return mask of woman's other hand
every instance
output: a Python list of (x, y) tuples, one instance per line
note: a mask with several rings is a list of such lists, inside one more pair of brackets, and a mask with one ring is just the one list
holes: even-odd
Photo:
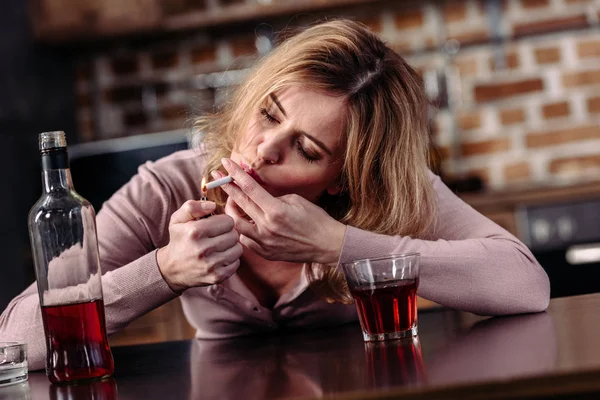
[(299, 262), (337, 263), (344, 239), (346, 226), (332, 218), (321, 208), (300, 196), (292, 194), (275, 198), (270, 194), (236, 164), (228, 159), (222, 159), (223, 164), (235, 182), (222, 186), (229, 196), (225, 210), (226, 214), (233, 218), (237, 230), (240, 234), (240, 242), (265, 259), (282, 261)]
[(234, 220), (228, 215), (217, 215), (204, 219), (197, 219), (213, 212), (215, 208), (215, 202), (188, 200), (171, 217), (169, 227), (170, 239), (168, 245), (158, 250), (157, 259), (160, 271), (172, 290), (179, 293), (189, 288), (214, 284), (225, 280), (237, 270), (243, 250), (239, 242), (239, 235), (234, 228)]

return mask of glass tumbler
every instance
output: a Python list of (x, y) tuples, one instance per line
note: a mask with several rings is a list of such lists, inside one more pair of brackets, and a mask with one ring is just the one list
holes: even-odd
[(343, 268), (348, 285), (356, 306), (365, 341), (377, 341), (410, 337), (417, 335), (417, 290), (419, 283), (419, 265), (420, 255), (416, 253), (393, 255), (377, 258), (365, 259), (344, 263)]
[(16, 342), (0, 342), (0, 387), (7, 386), (16, 383), (24, 381), (28, 379), (27, 344)]

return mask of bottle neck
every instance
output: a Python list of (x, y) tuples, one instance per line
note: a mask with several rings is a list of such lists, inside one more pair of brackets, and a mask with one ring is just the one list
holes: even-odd
[(71, 175), (70, 168), (60, 169), (46, 170), (42, 171), (42, 180), (44, 192), (47, 193), (58, 191), (71, 191), (74, 189), (72, 180)]
[(47, 151), (43, 151), (41, 157), (42, 175), (44, 192), (49, 193), (49, 192), (66, 190), (69, 191), (73, 190), (73, 184), (69, 167), (69, 162), (66, 148), (63, 147), (59, 148), (54, 148)]

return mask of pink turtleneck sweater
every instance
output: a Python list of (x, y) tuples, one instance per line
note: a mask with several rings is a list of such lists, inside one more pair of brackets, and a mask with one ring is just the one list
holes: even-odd
[[(445, 306), (486, 315), (494, 315), (533, 312), (545, 310), (549, 301), (549, 283), (547, 275), (523, 243), (455, 196), (436, 175), (430, 174), (438, 201), (439, 221), (431, 235), (436, 240), (419, 240), (408, 237), (379, 235), (348, 226), (339, 262), (394, 253), (419, 252), (421, 256), (420, 296)], [(176, 297), (162, 277), (157, 264), (155, 251), (169, 242), (168, 225), (170, 217), (186, 200), (200, 198), (199, 188), (205, 157), (197, 150), (185, 150), (143, 165), (135, 176), (106, 202), (97, 216), (97, 222), (107, 329), (109, 334), (119, 330), (138, 317)], [(330, 304), (321, 300), (309, 289), (304, 274), (289, 292), (284, 293), (272, 309), (263, 307), (235, 273), (223, 283), (186, 290), (181, 297), (184, 311), (189, 321), (197, 330), (196, 337), (215, 339), (288, 328), (337, 324), (357, 320), (354, 305)], [(28, 343), (30, 369), (43, 368), (46, 350), (37, 287), (34, 283), (12, 300), (0, 317), (0, 341), (24, 341)]]

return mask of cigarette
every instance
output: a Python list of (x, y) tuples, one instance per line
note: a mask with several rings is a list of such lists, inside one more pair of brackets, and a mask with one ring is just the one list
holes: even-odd
[(227, 176), (210, 182), (204, 185), (204, 189), (206, 190), (210, 190), (232, 182), (233, 178), (231, 176)]

